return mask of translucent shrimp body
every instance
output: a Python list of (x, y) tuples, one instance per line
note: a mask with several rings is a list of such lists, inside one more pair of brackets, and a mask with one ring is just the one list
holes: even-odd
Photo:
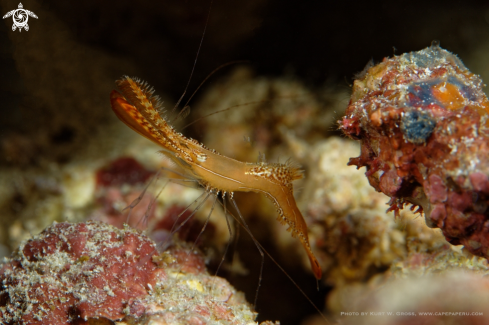
[(317, 279), (321, 279), (321, 268), (311, 249), (307, 235), (307, 226), (294, 198), (292, 181), (303, 177), (299, 168), (288, 162), (284, 164), (259, 162), (253, 163), (242, 162), (222, 155), (211, 149), (206, 148), (196, 140), (188, 138), (177, 132), (160, 114), (162, 107), (158, 97), (153, 95), (153, 90), (145, 83), (126, 76), (116, 82), (122, 94), (114, 90), (111, 94), (111, 102), (112, 108), (118, 118), (135, 131), (164, 148), (163, 153), (172, 159), (175, 163), (181, 167), (188, 177), (196, 180), (208, 190), (231, 194), (235, 192), (254, 192), (263, 194), (271, 200), (277, 209), (279, 222), (289, 225), (288, 229), (293, 237), (298, 237), (309, 258), (314, 275)]

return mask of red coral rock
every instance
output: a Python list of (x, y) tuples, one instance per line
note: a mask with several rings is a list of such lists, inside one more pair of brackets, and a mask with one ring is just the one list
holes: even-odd
[(125, 308), (130, 307), (130, 311), (137, 311), (135, 316), (141, 315), (145, 308), (138, 308), (138, 299), (147, 295), (150, 288), (156, 284), (157, 279), (164, 277), (164, 270), (157, 268), (156, 264), (151, 260), (151, 256), (156, 253), (154, 243), (134, 230), (128, 229), (120, 230), (97, 221), (77, 224), (55, 223), (33, 239), (29, 240), (21, 246), (7, 264), (3, 266), (0, 275), (2, 282), (0, 323), (5, 324), (69, 324), (76, 321), (81, 324), (91, 318), (105, 317), (112, 320), (121, 319), (126, 315)]
[(120, 186), (124, 184), (128, 184), (132, 185), (139, 184), (144, 184), (154, 173), (144, 168), (136, 159), (129, 157), (122, 157), (115, 160), (105, 167), (96, 172), (97, 185), (106, 187), (113, 186)]
[(428, 226), (441, 228), (448, 241), (455, 245), (462, 244), (473, 254), (489, 257), (489, 102), (482, 89), (483, 84), (480, 78), (469, 71), (456, 56), (434, 44), (423, 50), (384, 59), (382, 63), (371, 68), (354, 83), (353, 93), (344, 118), (340, 123), (340, 128), (350, 137), (361, 141), (361, 152), (359, 157), (351, 159), (349, 164), (367, 168), (366, 176), (375, 189), (391, 197), (391, 209), (397, 212), (408, 202), (423, 208)]
[(0, 324), (12, 325), (17, 324), (44, 324), (57, 325), (108, 324), (114, 321), (130, 324), (213, 324), (221, 322), (238, 325), (253, 323), (256, 315), (245, 300), (243, 294), (237, 291), (225, 280), (207, 273), (203, 257), (184, 243), (173, 246), (161, 254), (157, 254), (154, 242), (136, 230), (126, 227), (122, 230), (100, 222), (89, 222), (77, 224), (56, 223), (21, 246), (0, 270), (1, 289), (0, 294)]

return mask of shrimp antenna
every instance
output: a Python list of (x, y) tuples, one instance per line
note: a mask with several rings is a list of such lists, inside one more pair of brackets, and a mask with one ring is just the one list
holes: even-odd
[[(161, 171), (164, 168), (160, 168), (155, 175), (151, 178), (150, 182), (146, 185), (144, 189), (135, 200), (132, 201), (129, 205), (124, 208), (121, 212), (123, 212), (129, 208), (129, 212), (126, 219), (126, 223), (129, 224), (129, 223), (131, 216), (132, 211), (135, 206), (137, 206), (144, 196), (146, 192), (153, 182), (158, 179), (161, 172)], [(149, 207), (148, 210), (149, 212)]]
[[(303, 96), (308, 96), (304, 94), (305, 95), (283, 96), (272, 99), (267, 99), (258, 101), (254, 101), (240, 104), (233, 105), (223, 109), (216, 111), (213, 112), (203, 116), (196, 119), (182, 128), (180, 129), (182, 130), (199, 121), (216, 114), (236, 108), (252, 105), (257, 104), (263, 104), (267, 103), (272, 102), (278, 99), (284, 99), (299, 98)], [(248, 62), (246, 61), (235, 61), (225, 64), (231, 64), (237, 62)], [(205, 82), (208, 78), (207, 78), (203, 81)], [(226, 66), (224, 65), (220, 67), (219, 68)], [(211, 74), (215, 72), (216, 70), (211, 73)], [(200, 87), (203, 83), (199, 86)]]
[[(233, 218), (237, 224), (245, 229), (248, 234), (252, 237), (255, 244), (262, 255), (262, 268), (264, 263), (263, 258), (265, 253), (270, 259), (281, 271), (294, 285), (298, 290), (301, 294), (309, 303), (319, 314), (326, 324), (330, 325), (331, 323), (323, 313), (309, 297), (305, 292), (297, 283), (287, 272), (272, 256), (254, 237), (246, 223), (245, 224), (243, 218), (239, 212), (239, 210), (237, 210), (239, 214), (239, 218), (234, 215), (229, 210), (228, 212)], [(229, 200), (233, 203), (235, 209), (237, 206), (233, 198)], [(256, 305), (256, 297), (259, 295), (256, 292), (255, 303)], [(261, 276), (259, 280), (259, 286), (261, 282)], [(236, 227), (236, 230), (240, 228)], [(225, 202), (225, 200), (222, 201)], [(318, 284), (319, 287), (319, 281)]]
[(235, 200), (231, 197), (229, 195), (228, 199), (232, 204), (236, 211), (239, 217), (239, 222), (241, 226), (245, 228), (246, 232), (250, 235), (259, 252), (261, 256), (261, 262), (259, 276), (257, 289), (255, 295), (253, 308), (256, 309), (257, 302), (259, 290), (260, 289), (262, 280), (264, 264), (264, 253), (263, 248), (258, 241), (253, 235), (251, 231), (241, 213), (237, 205)]
[(228, 217), (228, 213), (226, 207), (226, 200), (225, 196), (226, 194), (224, 191), (222, 194), (222, 202), (218, 202), (223, 206), (224, 214), (229, 233), (229, 239), (226, 245), (223, 255), (219, 264), (215, 272), (216, 277), (227, 255), (229, 247), (230, 247), (231, 241), (234, 241), (234, 236), (230, 222)]
[(193, 93), (190, 97), (186, 103), (184, 107), (187, 107), (189, 103), (194, 96), (197, 92), (210, 77), (215, 73), (221, 69), (225, 67), (233, 64), (244, 63), (250, 63), (250, 61), (248, 60), (234, 60), (236, 61), (231, 61), (223, 64), (218, 67), (215, 69), (209, 74), (207, 76), (200, 84)]
[(197, 52), (191, 72), (191, 73), (184, 91), (178, 101), (174, 107), (172, 111), (173, 114), (177, 108), (184, 97), (187, 91), (193, 75), (199, 55), (201, 49), (208, 24), (211, 12), (213, 1), (211, 0), (205, 25), (199, 45)]
[(218, 200), (218, 193), (217, 193), (213, 196), (215, 196), (214, 201), (212, 205), (211, 209), (207, 217), (204, 225), (201, 230), (199, 234), (194, 241), (191, 251), (194, 251), (195, 247), (196, 247), (197, 243), (204, 232), (210, 220), (212, 214), (214, 210), (216, 204)]
[(204, 116), (198, 118), (183, 127), (182, 130), (197, 122), (206, 118), (213, 115), (232, 109), (232, 108), (241, 107), (247, 106), (255, 104), (259, 104), (273, 101), (271, 100), (260, 100), (262, 101), (257, 101), (249, 102), (241, 104), (237, 104), (232, 106), (227, 107), (227, 108), (216, 111), (208, 114)]

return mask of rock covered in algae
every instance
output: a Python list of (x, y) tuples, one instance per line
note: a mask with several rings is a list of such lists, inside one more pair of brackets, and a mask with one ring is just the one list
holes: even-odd
[(25, 242), (4, 264), (0, 274), (2, 282), (0, 313), (0, 323), (6, 324), (88, 324), (96, 320), (121, 321), (133, 324), (205, 324), (221, 321), (231, 324), (245, 324), (254, 323), (255, 314), (239, 292), (232, 288), (226, 280), (208, 275), (201, 255), (183, 246), (175, 246), (159, 255), (153, 242), (139, 232), (128, 227), (122, 230), (99, 222), (77, 223), (56, 223), (32, 239)]
[(422, 50), (384, 59), (382, 63), (368, 69), (355, 81), (352, 96), (344, 117), (340, 122), (340, 127), (347, 136), (361, 141), (361, 152), (359, 157), (350, 159), (349, 164), (367, 168), (366, 176), (373, 187), (391, 198), (391, 209), (397, 212), (407, 203), (418, 205), (424, 210), (427, 226), (440, 228), (448, 241), (455, 245), (463, 244), (473, 254), (489, 257), (489, 123), (488, 119), (489, 103), (482, 89), (482, 80), (470, 72), (455, 55), (435, 45)]
[[(300, 206), (309, 223), (310, 239), (324, 271), (323, 278), (326, 283), (333, 287), (326, 298), (326, 309), (331, 316), (347, 322), (351, 316), (342, 316), (342, 312), (349, 311), (359, 312), (359, 300), (376, 292), (385, 284), (408, 278), (412, 286), (424, 283), (419, 278), (454, 272), (473, 273), (479, 277), (488, 274), (488, 263), (486, 259), (468, 254), (459, 247), (450, 245), (445, 239), (440, 230), (427, 227), (424, 220), (408, 209), (399, 212), (400, 218), (394, 218), (394, 213), (385, 211), (389, 198), (370, 186), (363, 170), (352, 170), (346, 164), (349, 158), (359, 150), (360, 144), (350, 140), (333, 137), (310, 146), (293, 136), (289, 136), (288, 140), (295, 153), (307, 152), (302, 161), (307, 169), (308, 177), (299, 196)], [(279, 243), (287, 246), (289, 255), (291, 243), (287, 236), (282, 236)], [(309, 324), (325, 324), (322, 319), (317, 316)], [(351, 318), (352, 322), (360, 324), (367, 318)], [(464, 290), (460, 285), (452, 291), (455, 296), (458, 290)]]
[[(351, 140), (333, 137), (310, 146), (289, 134), (288, 139), (290, 146), (297, 149), (293, 152), (307, 152), (301, 161), (307, 169), (308, 176), (299, 197), (299, 203), (309, 224), (310, 240), (323, 269), (325, 282), (334, 286), (333, 294), (351, 284), (368, 281), (373, 277), (384, 272), (397, 262), (408, 259), (412, 251), (425, 254), (436, 253), (442, 247), (449, 246), (441, 232), (428, 228), (422, 219), (417, 216), (409, 209), (400, 212), (400, 219), (395, 220), (393, 212), (386, 212), (386, 205), (390, 199), (383, 194), (377, 192), (369, 184), (362, 170), (353, 170), (346, 165), (349, 158), (359, 150), (359, 144)], [(291, 242), (284, 235), (278, 243), (290, 246)], [(344, 306), (339, 303), (341, 306), (329, 308), (333, 311), (341, 310)]]

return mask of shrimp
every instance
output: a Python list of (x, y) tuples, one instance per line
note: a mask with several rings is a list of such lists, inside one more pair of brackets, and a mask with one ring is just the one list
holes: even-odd
[(283, 225), (287, 224), (292, 237), (297, 237), (306, 251), (315, 277), (319, 280), (323, 274), (318, 261), (313, 253), (309, 243), (307, 226), (294, 198), (292, 181), (302, 178), (303, 174), (299, 167), (288, 161), (284, 164), (260, 162), (256, 163), (243, 162), (224, 156), (211, 149), (207, 148), (194, 139), (186, 137), (174, 129), (166, 119), (160, 115), (162, 105), (158, 97), (153, 95), (154, 91), (149, 85), (137, 79), (126, 76), (115, 82), (121, 92), (114, 90), (110, 96), (112, 109), (119, 119), (136, 132), (164, 148), (162, 152), (180, 167), (188, 178), (195, 180), (209, 192), (227, 194), (232, 198), (233, 192), (253, 192), (262, 194), (272, 201), (278, 212), (278, 220)]

